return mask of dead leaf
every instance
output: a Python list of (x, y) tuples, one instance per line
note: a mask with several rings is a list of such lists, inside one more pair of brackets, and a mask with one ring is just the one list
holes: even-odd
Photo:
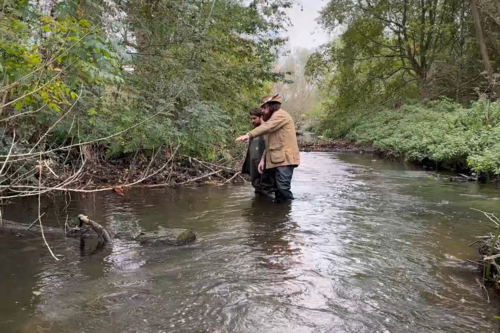
[(113, 189), (114, 192), (121, 196), (122, 196), (126, 195), (124, 193), (123, 187), (121, 186), (115, 186)]

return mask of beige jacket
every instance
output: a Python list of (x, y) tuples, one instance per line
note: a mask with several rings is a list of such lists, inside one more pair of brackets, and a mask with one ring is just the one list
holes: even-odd
[(287, 166), (291, 165), (298, 166), (300, 163), (300, 157), (298, 145), (296, 137), (296, 132), (293, 119), (285, 110), (279, 109), (278, 111), (274, 112), (270, 119), (251, 131), (249, 134), (252, 137), (266, 135), (266, 169), (275, 168), (281, 166)]

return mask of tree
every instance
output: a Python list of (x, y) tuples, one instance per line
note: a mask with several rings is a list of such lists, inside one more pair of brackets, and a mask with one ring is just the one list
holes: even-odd
[(388, 66), (379, 78), (385, 80), (397, 74), (403, 72), (414, 79), (419, 88), (421, 97), (426, 98), (433, 97), (429, 86), (433, 78), (432, 66), (439, 56), (452, 50), (461, 30), (460, 22), (458, 18), (465, 5), (462, 0), (403, 0), (399, 1), (371, 0), (350, 1), (346, 0), (332, 0), (321, 13), (321, 23), (328, 29), (332, 29), (343, 23), (347, 26), (346, 31), (343, 35), (345, 42), (355, 43), (354, 47), (349, 46), (355, 53), (354, 61), (377, 58), (397, 61), (397, 66)]
[[(500, 97), (500, 86), (498, 82), (498, 74), (495, 74), (492, 62), (490, 58), (490, 52), (487, 45), (486, 39), (484, 35), (482, 19), (478, 7), (478, 0), (470, 0), (470, 7), (473, 18), (474, 25), (474, 29), (476, 34), (480, 50), (486, 77), (490, 85), (491, 90), (494, 95), (494, 99)], [(500, 5), (497, 3), (498, 12), (490, 11), (489, 8), (483, 11), (484, 14), (487, 14), (486, 18), (492, 19), (500, 25)], [(489, 2), (485, 0), (485, 5), (488, 6)], [(497, 46), (493, 42), (494, 47)]]
[[(274, 72), (273, 68), (280, 46), (287, 41), (279, 35), (288, 22), (284, 10), (292, 5), (292, 1), (280, 0), (235, 1), (231, 0), (93, 1), (78, 1), (66, 0), (57, 2), (6, 1), (0, 12), (2, 23), (0, 27), (0, 128), (5, 134), (0, 142), (0, 175), (5, 176), (0, 182), (2, 190), (11, 186), (38, 186), (36, 176), (41, 167), (50, 175), (61, 171), (73, 181), (83, 174), (84, 166), (118, 158), (131, 159), (138, 155), (153, 158), (163, 149), (169, 149), (169, 154), (188, 155), (201, 160), (228, 161), (240, 150), (234, 147), (233, 137), (244, 126), (248, 126), (247, 111), (258, 103), (260, 97), (269, 91), (269, 85), (283, 78), (283, 74)], [(46, 169), (44, 160), (53, 161), (61, 170)], [(62, 180), (56, 188), (68, 188), (70, 184)], [(34, 190), (28, 194), (40, 193)]]
[[(476, 0), (479, 15), (472, 15), (470, 2), (461, 0), (331, 0), (321, 13), (320, 21), (327, 30), (343, 28), (339, 38), (323, 46), (309, 58), (306, 74), (321, 85), (322, 92), (326, 97), (322, 103), (327, 115), (323, 125), (338, 135), (345, 134), (347, 130), (368, 114), (387, 107), (394, 107), (408, 101), (436, 99), (442, 97), (450, 98), (466, 105), (480, 95), (496, 89), (496, 72), (500, 64), (500, 58), (491, 54), (499, 55), (500, 45), (497, 39), (500, 35), (499, 14), (496, 2), (489, 0)], [(482, 41), (477, 38), (477, 33), (484, 29), (484, 37)], [(481, 66), (481, 60), (487, 54), (490, 61), (483, 62), (487, 67)], [(485, 70), (486, 76), (480, 75)]]
[(283, 106), (291, 115), (294, 119), (297, 127), (299, 128), (307, 122), (307, 113), (313, 109), (318, 102), (319, 97), (316, 85), (308, 81), (305, 75), (305, 69), (308, 59), (311, 54), (310, 50), (303, 48), (296, 48), (291, 53), (282, 63), (276, 66), (277, 71), (282, 72), (289, 73), (286, 77), (286, 82), (281, 82), (274, 84), (273, 91), (281, 93), (284, 100)]

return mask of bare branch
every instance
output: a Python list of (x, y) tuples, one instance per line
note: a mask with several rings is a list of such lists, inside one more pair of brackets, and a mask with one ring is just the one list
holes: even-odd
[(13, 136), (11, 146), (9, 150), (8, 154), (5, 159), (0, 170), (0, 176), (3, 176), (3, 172), (7, 164), (9, 159), (12, 152), (12, 150), (15, 144), (16, 133), (14, 129), (13, 134)]
[[(44, 232), (42, 223), (41, 206), (41, 193), (39, 190), (38, 195), (38, 219), (42, 237), (46, 246), (48, 249), (53, 258), (57, 261), (59, 260), (54, 254), (47, 241)], [(39, 187), (41, 187), (42, 171), (43, 168), (41, 163), (41, 159), (40, 157), (39, 172)]]

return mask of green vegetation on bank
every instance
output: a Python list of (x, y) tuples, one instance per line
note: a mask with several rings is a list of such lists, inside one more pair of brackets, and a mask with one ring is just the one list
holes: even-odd
[(473, 104), (471, 108), (466, 108), (456, 103), (447, 100), (416, 105), (406, 105), (399, 109), (388, 109), (361, 117), (348, 131), (344, 138), (370, 145), (413, 161), (433, 161), (446, 164), (452, 167), (463, 168), (469, 167), (477, 173), (484, 172), (500, 175), (500, 103), (490, 103), (486, 101), (480, 101)]
[(500, 174), (500, 105), (494, 101), (500, 99), (500, 6), (496, 0), (402, 0), (372, 0), (360, 1), (330, 0), (321, 13), (320, 21), (326, 30), (340, 32), (339, 37), (323, 46), (309, 58), (306, 70), (308, 77), (319, 85), (322, 96), (322, 107), (308, 111), (307, 117), (315, 119), (315, 130), (331, 138), (345, 138), (372, 145), (410, 160), (437, 162), (460, 168), (468, 168), (477, 173)]

